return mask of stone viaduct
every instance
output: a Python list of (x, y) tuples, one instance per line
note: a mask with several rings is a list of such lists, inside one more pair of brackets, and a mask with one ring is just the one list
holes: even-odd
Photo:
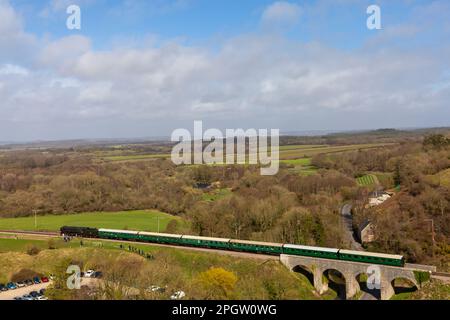
[[(346, 294), (346, 298), (349, 299), (355, 295), (360, 289), (359, 283), (357, 277), (363, 274), (368, 275), (374, 272), (367, 269), (372, 265), (364, 263), (308, 257), (287, 255), (280, 255), (280, 261), (288, 268), (292, 271), (301, 268), (311, 273), (313, 277), (314, 287), (319, 294), (322, 294), (328, 290), (328, 284), (324, 279), (324, 272), (331, 270), (336, 270), (340, 272), (345, 279)], [(396, 267), (377, 265), (379, 272), (381, 300), (389, 300), (394, 294), (393, 281), (398, 278), (407, 279), (418, 288), (420, 288), (415, 276), (414, 271), (425, 271), (416, 269), (404, 267)]]

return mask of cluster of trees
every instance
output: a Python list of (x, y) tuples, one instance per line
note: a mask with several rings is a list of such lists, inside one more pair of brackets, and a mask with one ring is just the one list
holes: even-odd
[(336, 170), (350, 177), (357, 177), (368, 172), (372, 172), (390, 175), (392, 178), (388, 184), (383, 187), (387, 189), (397, 187), (396, 195), (382, 205), (372, 208), (366, 208), (368, 192), (360, 189), (351, 188), (344, 190), (343, 197), (352, 200), (354, 204), (355, 228), (365, 219), (370, 219), (375, 227), (376, 241), (367, 246), (369, 250), (385, 252), (392, 252), (404, 254), (409, 261), (432, 263), (448, 268), (450, 248), (450, 191), (448, 181), (437, 178), (450, 167), (450, 150), (449, 139), (442, 135), (432, 135), (424, 137), (423, 142), (410, 142), (386, 148), (352, 152), (332, 155), (317, 155), (313, 160), (314, 165), (320, 168)]

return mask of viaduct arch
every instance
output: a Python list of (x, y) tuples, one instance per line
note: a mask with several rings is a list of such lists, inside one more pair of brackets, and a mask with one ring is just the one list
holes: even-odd
[[(323, 278), (325, 270), (333, 269), (339, 271), (345, 279), (346, 297), (348, 299), (352, 298), (360, 289), (359, 283), (357, 277), (362, 274), (372, 274), (374, 270), (368, 269), (374, 265), (365, 263), (307, 257), (287, 255), (282, 254), (279, 259), (289, 270), (294, 271), (301, 268), (312, 273), (313, 283), (316, 290), (320, 295), (328, 290), (328, 285)], [(400, 278), (407, 279), (419, 289), (419, 285), (414, 274), (415, 269), (380, 265), (376, 265), (379, 271), (379, 285), (381, 300), (389, 300), (394, 294), (394, 289), (393, 284), (395, 279)]]

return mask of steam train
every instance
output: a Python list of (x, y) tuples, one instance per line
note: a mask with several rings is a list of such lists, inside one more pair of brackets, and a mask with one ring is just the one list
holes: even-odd
[(317, 247), (299, 245), (262, 242), (221, 238), (217, 238), (196, 236), (171, 234), (124, 230), (101, 229), (82, 227), (75, 227), (65, 226), (60, 229), (61, 235), (73, 237), (92, 238), (106, 239), (128, 241), (150, 243), (164, 244), (225, 250), (245, 252), (260, 254), (278, 255), (283, 254), (339, 260), (402, 267), (404, 266), (405, 260), (403, 256), (378, 253), (354, 251), (341, 249)]

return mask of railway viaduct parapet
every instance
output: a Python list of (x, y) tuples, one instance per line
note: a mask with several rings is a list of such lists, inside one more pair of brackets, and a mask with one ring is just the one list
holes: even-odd
[(373, 265), (365, 263), (326, 259), (310, 257), (286, 255), (282, 254), (280, 260), (289, 270), (294, 271), (299, 267), (311, 273), (313, 277), (314, 287), (319, 294), (322, 294), (328, 290), (328, 285), (324, 278), (324, 272), (331, 270), (336, 270), (340, 272), (345, 279), (346, 297), (348, 299), (352, 298), (360, 289), (359, 283), (357, 279), (361, 274), (369, 275), (373, 274), (375, 268), (378, 270), (378, 284), (381, 295), (381, 300), (389, 300), (394, 294), (393, 281), (398, 278), (406, 279), (413, 283), (418, 289), (419, 287), (414, 271), (423, 271), (410, 268), (395, 267), (380, 265)]

